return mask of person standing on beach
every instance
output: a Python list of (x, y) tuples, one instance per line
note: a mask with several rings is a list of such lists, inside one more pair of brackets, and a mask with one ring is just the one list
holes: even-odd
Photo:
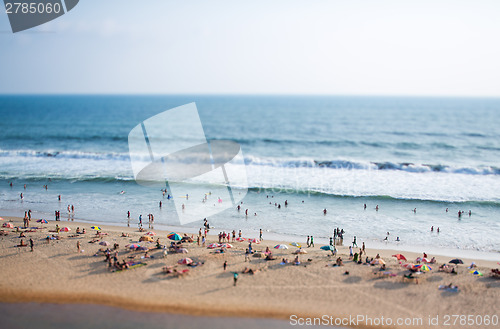
[(31, 252), (33, 252), (34, 248), (34, 242), (32, 238), (31, 237), (29, 241), (30, 243)]
[(224, 261), (223, 267), (224, 271), (226, 271), (227, 265), (227, 261), (228, 260)]
[(262, 236), (263, 234), (262, 229), (260, 229), (259, 235), (259, 239), (262, 241), (263, 240)]
[(77, 252), (80, 253), (81, 251), (81, 246), (80, 241), (77, 241)]
[(365, 252), (365, 244), (363, 241), (362, 246), (362, 250), (364, 254)]
[(330, 237), (329, 244), (331, 246), (333, 246), (333, 239), (334, 238)]
[(310, 245), (310, 237), (308, 234), (307, 239), (307, 246), (309, 249)]
[(356, 239), (357, 241), (356, 236), (354, 236), (352, 244), (352, 247), (356, 246), (357, 248), (358, 246), (356, 241)]
[(245, 254), (245, 262), (249, 261), (250, 263), (250, 256), (249, 258), (250, 253), (248, 249), (246, 249)]
[(310, 238), (310, 246), (314, 247), (314, 239), (312, 235)]

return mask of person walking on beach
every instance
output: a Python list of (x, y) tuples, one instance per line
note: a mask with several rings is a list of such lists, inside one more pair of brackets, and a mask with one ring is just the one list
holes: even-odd
[(362, 250), (364, 254), (365, 252), (365, 244), (363, 241), (362, 246)]
[(34, 242), (32, 238), (31, 237), (29, 241), (30, 243), (31, 252), (33, 252), (34, 248)]
[(329, 240), (329, 245), (332, 246), (333, 246), (333, 239), (331, 236)]
[(358, 246), (356, 241), (356, 239), (357, 241), (356, 236), (354, 236), (352, 244), (352, 247), (356, 246), (357, 248)]
[(234, 281), (233, 286), (236, 286), (238, 278), (238, 274), (237, 272), (233, 272), (233, 279)]
[(246, 249), (245, 254), (245, 262), (248, 262), (246, 261), (250, 262), (250, 256), (249, 258), (250, 253), (248, 249)]
[(81, 251), (81, 246), (80, 241), (77, 241), (77, 252), (80, 253)]
[(224, 271), (226, 271), (227, 265), (227, 261), (228, 260), (224, 261), (223, 267)]
[(310, 238), (310, 246), (314, 247), (314, 239), (312, 235)]
[(310, 246), (310, 237), (308, 234), (307, 239), (307, 243), (306, 241), (307, 245), (308, 249)]
[(262, 236), (263, 234), (262, 229), (260, 229), (259, 235), (259, 239), (262, 241), (263, 240)]

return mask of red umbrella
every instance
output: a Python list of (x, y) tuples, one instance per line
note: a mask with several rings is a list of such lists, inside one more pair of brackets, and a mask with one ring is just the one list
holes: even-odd
[(71, 229), (68, 227), (64, 227), (59, 230), (62, 232), (69, 232)]
[(13, 224), (11, 223), (5, 223), (1, 226), (3, 227), (8, 228), (14, 228)]
[(185, 264), (187, 265), (193, 263), (193, 260), (189, 258), (184, 258), (182, 259), (181, 259), (177, 262), (180, 264)]
[(235, 241), (242, 242), (246, 240), (247, 239), (240, 237), (239, 237), (235, 239), (237, 240)]
[(397, 255), (392, 255), (392, 257), (395, 257), (399, 260), (403, 260), (407, 261), (407, 260), (404, 255), (400, 254), (395, 254)]

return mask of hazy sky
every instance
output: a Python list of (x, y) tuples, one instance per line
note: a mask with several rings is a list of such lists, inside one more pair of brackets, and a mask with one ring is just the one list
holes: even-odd
[(500, 1), (441, 1), (437, 0), (425, 1), (331, 1), (270, 1), (250, 0), (246, 1), (82, 0), (71, 12), (43, 26), (12, 35), (6, 13), (0, 13), (0, 93), (200, 93), (382, 95), (500, 96)]

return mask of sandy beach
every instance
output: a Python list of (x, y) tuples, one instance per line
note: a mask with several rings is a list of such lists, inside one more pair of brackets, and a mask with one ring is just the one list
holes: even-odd
[[(463, 259), (464, 265), (457, 265), (458, 276), (438, 271), (439, 264), (447, 263), (451, 258), (435, 255), (437, 263), (431, 264), (432, 270), (415, 276), (419, 279), (405, 279), (403, 275), (409, 273), (393, 255), (398, 251), (365, 249), (369, 258), (380, 255), (391, 275), (381, 276), (380, 265), (373, 266), (356, 264), (350, 260), (348, 246), (338, 246), (338, 256), (342, 257), (344, 266), (332, 267), (336, 259), (329, 251), (320, 250), (320, 244), (310, 248), (304, 247), (308, 254), (299, 255), (300, 265), (280, 264), (283, 257), (293, 262), (297, 248), (289, 245), (287, 251), (272, 248), (281, 242), (265, 240), (253, 245), (254, 251), (263, 251), (269, 247), (277, 259), (267, 261), (263, 258), (251, 256), (249, 262), (245, 262), (245, 251), (249, 242), (230, 242), (234, 246), (221, 254), (216, 254), (213, 249), (198, 246), (196, 242), (183, 244), (188, 254), (169, 252), (165, 258), (162, 249), (155, 249), (157, 238), (162, 245), (171, 244), (166, 232), (155, 231), (154, 242), (139, 242), (141, 246), (150, 246), (149, 258), (144, 258), (145, 251), (130, 250), (127, 245), (138, 242), (145, 232), (140, 232), (135, 228), (101, 226), (103, 235), (99, 238), (88, 223), (51, 221), (47, 224), (32, 225), (43, 228), (25, 233), (25, 239), (14, 229), (4, 228), (0, 243), (1, 263), (0, 302), (87, 303), (107, 305), (142, 311), (165, 312), (205, 316), (227, 316), (273, 318), (297, 321), (326, 316), (338, 319), (360, 316), (371, 319), (373, 323), (355, 323), (361, 327), (382, 327), (378, 319), (414, 319), (411, 327), (427, 327), (428, 318), (439, 317), (437, 327), (445, 327), (446, 315), (498, 316), (498, 300), (500, 292), (500, 281), (490, 278), (491, 269), (498, 267), (497, 263), (483, 260), (476, 261), (477, 267), (485, 276), (480, 277), (469, 273), (468, 265), (475, 260)], [(113, 273), (100, 250), (112, 249), (118, 243), (118, 261), (148, 264)], [(177, 278), (175, 273), (164, 273), (163, 266), (173, 266), (178, 271), (189, 269), (187, 274)], [(179, 259), (188, 257), (201, 264), (195, 267), (178, 264)], [(2, 223), (11, 222), (15, 227), (22, 226), (22, 219), (5, 217)], [(437, 289), (441, 285), (451, 284), (458, 286), (458, 292)], [(423, 255), (404, 251), (405, 256), (410, 262)], [(52, 233), (56, 225), (71, 228), (69, 232)], [(206, 245), (219, 242), (216, 236), (208, 235)], [(237, 285), (233, 287), (233, 272), (239, 273)], [(86, 229), (86, 234), (75, 234), (77, 227)], [(30, 253), (29, 238), (34, 240), (34, 251)], [(401, 325), (393, 323), (389, 327), (409, 327), (408, 323)], [(255, 274), (241, 273), (247, 266)], [(28, 246), (16, 247), (22, 238)], [(47, 242), (47, 235), (60, 236)], [(110, 242), (108, 247), (98, 244), (104, 241)], [(226, 260), (228, 265), (225, 272), (222, 266)], [(78, 241), (83, 251), (77, 252)]]

